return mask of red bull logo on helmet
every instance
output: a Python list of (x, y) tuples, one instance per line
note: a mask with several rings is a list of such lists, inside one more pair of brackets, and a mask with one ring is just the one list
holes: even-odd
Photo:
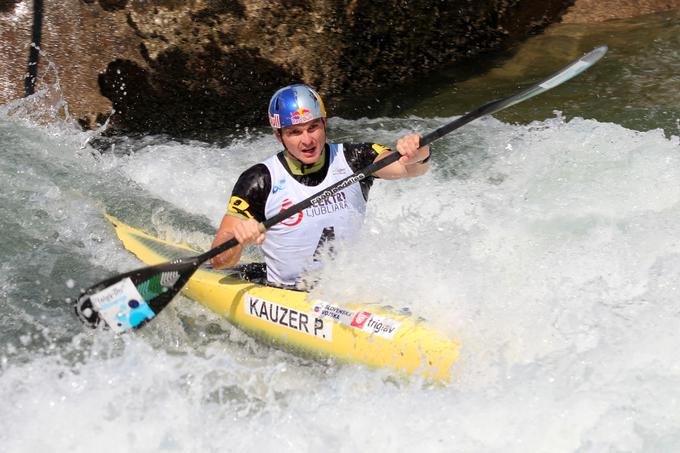
[(296, 125), (308, 122), (318, 118), (326, 118), (327, 116), (323, 102), (317, 92), (303, 84), (295, 84), (279, 89), (271, 98), (268, 109), (268, 117), (270, 125), (274, 128), (278, 129), (284, 127)]
[(291, 113), (290, 120), (293, 125), (304, 123), (310, 121), (314, 119), (314, 117), (309, 109), (299, 108)]

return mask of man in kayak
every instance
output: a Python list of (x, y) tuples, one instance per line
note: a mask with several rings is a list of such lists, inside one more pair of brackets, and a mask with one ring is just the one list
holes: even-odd
[(245, 244), (254, 242), (261, 246), (265, 257), (268, 282), (284, 286), (295, 286), (305, 272), (314, 269), (317, 253), (328, 239), (349, 239), (358, 232), (362, 222), (369, 190), (375, 177), (383, 179), (397, 179), (422, 175), (429, 169), (430, 146), (419, 147), (420, 136), (414, 134), (405, 136), (398, 140), (396, 148), (403, 157), (373, 175), (343, 190), (273, 226), (265, 234), (258, 231), (258, 223), (315, 194), (372, 163), (394, 152), (378, 144), (326, 144), (326, 112), (321, 97), (313, 90), (302, 83), (281, 88), (271, 98), (268, 111), (270, 124), (277, 139), (282, 143), (284, 150), (243, 172), (235, 184), (227, 210), (212, 244), (213, 248), (235, 237), (240, 244), (212, 259), (213, 267), (218, 269), (231, 267), (238, 263)]

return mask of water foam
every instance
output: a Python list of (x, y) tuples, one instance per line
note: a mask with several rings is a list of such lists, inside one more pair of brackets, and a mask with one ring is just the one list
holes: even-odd
[[(36, 308), (21, 315), (49, 333), (39, 349), (31, 339), (0, 349), (0, 398), (6, 402), (0, 436), (7, 451), (87, 451), (96, 446), (104, 451), (207, 451), (273, 448), (283, 451), (381, 449), (397, 451), (533, 451), (672, 450), (680, 444), (677, 409), (680, 368), (676, 363), (680, 258), (678, 251), (679, 140), (657, 131), (641, 132), (578, 118), (567, 122), (558, 117), (520, 127), (485, 118), (436, 143), (433, 171), (418, 180), (376, 183), (370, 197), (366, 226), (358, 242), (341, 246), (335, 260), (327, 263), (315, 293), (330, 300), (365, 300), (407, 307), (463, 342), (463, 358), (454, 366), (455, 382), (442, 388), (395, 380), (381, 371), (307, 361), (258, 343), (182, 297), (138, 335), (114, 340), (102, 334), (83, 333), (65, 303), (45, 306), (38, 293), (23, 293), (22, 279), (34, 269), (13, 264), (0, 282), (4, 315), (22, 310), (21, 297), (32, 300)], [(71, 291), (64, 282), (105, 277), (99, 273), (127, 270), (137, 262), (121, 250), (98, 209), (108, 204), (153, 230), (152, 214), (165, 206), (217, 225), (235, 178), (248, 165), (268, 154), (275, 142), (263, 134), (223, 148), (202, 144), (152, 143), (129, 155), (84, 153), (68, 133), (55, 137), (22, 128), (17, 139), (31, 152), (30, 159), (3, 170), (13, 194), (29, 193), (42, 214), (18, 208), (17, 222), (33, 227), (34, 242), (43, 255), (17, 250), (10, 252), (27, 259), (38, 256), (51, 267), (41, 287), (59, 296)], [(386, 125), (377, 140), (388, 144), (413, 124), (408, 120), (336, 121), (340, 135), (357, 140)], [(56, 233), (64, 240), (62, 249), (40, 248), (39, 239)], [(423, 130), (445, 119), (421, 120)], [(11, 169), (26, 168), (21, 177), (9, 178)], [(58, 259), (77, 249), (73, 262)]]

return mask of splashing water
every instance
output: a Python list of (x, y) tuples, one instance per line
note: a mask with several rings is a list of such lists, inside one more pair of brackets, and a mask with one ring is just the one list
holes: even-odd
[[(309, 360), (264, 346), (190, 300), (179, 296), (158, 318), (136, 334), (116, 337), (107, 333), (83, 331), (66, 299), (103, 277), (139, 266), (139, 262), (123, 250), (101, 212), (107, 211), (156, 235), (206, 248), (225, 209), (231, 187), (242, 170), (277, 150), (276, 140), (265, 132), (242, 134), (225, 146), (153, 136), (120, 139), (116, 148), (102, 151), (89, 146), (93, 135), (64, 124), (39, 125), (16, 104), (0, 110), (1, 145), (0, 240), (0, 446), (7, 452), (164, 451), (405, 451), (517, 452), (674, 451), (680, 446), (680, 368), (674, 354), (680, 346), (680, 188), (680, 139), (666, 128), (640, 132), (615, 123), (560, 115), (522, 125), (485, 117), (434, 144), (433, 171), (416, 180), (376, 183), (371, 193), (366, 224), (357, 242), (340, 246), (336, 258), (326, 263), (314, 295), (340, 302), (359, 299), (409, 308), (463, 344), (462, 357), (454, 366), (454, 383), (437, 388), (415, 380), (398, 380), (383, 371)], [(372, 140), (389, 144), (406, 131), (427, 131), (452, 118), (331, 118), (331, 136), (344, 141)]]

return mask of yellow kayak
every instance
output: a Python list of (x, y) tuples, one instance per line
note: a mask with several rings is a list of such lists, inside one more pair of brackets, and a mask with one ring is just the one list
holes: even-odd
[[(230, 270), (220, 271), (203, 267), (197, 270), (182, 291), (187, 296), (226, 318), (237, 327), (273, 345), (293, 352), (320, 357), (330, 357), (338, 361), (356, 363), (378, 368), (391, 368), (402, 374), (421, 376), (435, 382), (448, 382), (451, 377), (451, 367), (459, 353), (459, 344), (433, 329), (421, 318), (416, 319), (407, 312), (398, 311), (385, 307), (361, 304), (342, 305), (312, 298), (308, 292), (278, 288), (241, 279), (239, 273)], [(107, 215), (126, 249), (134, 254), (147, 265), (154, 265), (181, 257), (199, 255), (200, 251), (153, 237)]]

